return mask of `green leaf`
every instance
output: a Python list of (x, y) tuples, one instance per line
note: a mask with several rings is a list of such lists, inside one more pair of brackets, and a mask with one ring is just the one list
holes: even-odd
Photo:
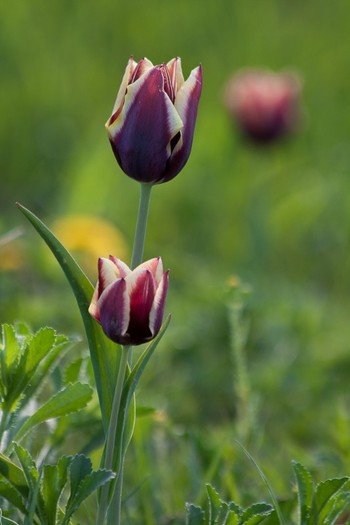
[[(130, 441), (132, 435), (136, 411), (136, 406), (134, 396), (136, 388), (146, 366), (169, 325), (170, 319), (170, 315), (163, 324), (156, 338), (151, 341), (139, 358), (125, 381), (122, 394), (119, 413), (115, 444), (114, 448), (115, 452), (113, 462), (113, 471), (117, 473), (119, 472), (122, 457)], [(124, 432), (127, 426), (128, 432)], [(131, 406), (132, 410), (128, 410)]]
[(39, 472), (36, 467), (35, 463), (30, 454), (28, 450), (22, 447), (16, 443), (14, 443), (14, 448), (18, 458), (23, 470), (24, 475), (27, 481), (27, 484), (31, 491), (35, 490), (39, 477)]
[(0, 525), (17, 525), (19, 524), (10, 519), (2, 516), (2, 511), (0, 508)]
[(257, 503), (252, 505), (243, 511), (243, 514), (241, 520), (241, 524), (250, 525), (256, 525), (262, 521), (270, 514), (275, 510), (272, 505), (263, 502), (261, 503)]
[(70, 466), (70, 478), (71, 494), (70, 499), (74, 498), (78, 490), (79, 485), (85, 477), (91, 473), (92, 469), (92, 464), (90, 459), (86, 456), (82, 454), (74, 456)]
[(204, 510), (201, 508), (192, 504), (186, 503), (186, 512), (187, 510), (186, 519), (186, 525), (204, 525), (205, 521), (204, 522), (205, 515)]
[(0, 478), (0, 490), (1, 498), (5, 499), (9, 502), (16, 508), (22, 512), (25, 512), (26, 507), (25, 505), (25, 501), (23, 497), (18, 490), (5, 479)]
[(349, 511), (350, 503), (350, 493), (342, 490), (333, 498), (333, 505), (331, 509), (325, 517), (323, 521), (324, 525), (331, 525), (345, 523), (342, 519), (343, 516), (347, 516)]
[(349, 477), (343, 477), (341, 478), (335, 478), (326, 480), (318, 484), (316, 488), (315, 495), (315, 505), (318, 518), (318, 523), (321, 524), (327, 515), (332, 509), (334, 504), (334, 497), (347, 481), (349, 481)]
[(88, 308), (93, 294), (93, 286), (88, 279), (78, 264), (70, 254), (42, 221), (26, 208), (18, 204), (19, 209), (31, 223), (53, 253), (65, 274), (77, 301), (84, 324), (87, 338), (89, 344), (90, 352), (101, 409), (104, 429), (107, 431), (115, 386), (120, 355), (118, 351), (118, 346), (111, 342), (104, 334), (99, 324), (92, 318), (88, 312)]
[(93, 394), (93, 389), (87, 384), (76, 383), (68, 385), (62, 390), (56, 394), (42, 406), (31, 416), (26, 420), (17, 433), (16, 438), (18, 440), (22, 439), (33, 427), (47, 420), (52, 419), (57, 417), (61, 417), (81, 409), (86, 406)]
[(62, 456), (56, 465), (44, 465), (43, 470), (43, 474), (41, 482), (41, 490), (44, 501), (47, 521), (45, 525), (56, 525), (56, 520), (58, 513), (58, 506), (60, 497), (67, 481), (68, 473), (68, 468), (72, 460), (72, 456)]
[(10, 483), (22, 496), (27, 497), (28, 493), (28, 488), (25, 476), (23, 470), (14, 463), (6, 456), (0, 452), (0, 477), (2, 477)]
[(307, 525), (309, 520), (313, 502), (313, 491), (314, 493), (313, 481), (310, 472), (301, 464), (293, 460), (292, 464), (297, 484), (297, 491), (299, 511), (299, 525)]
[(218, 516), (220, 515), (221, 507), (223, 502), (222, 501), (219, 496), (219, 495), (215, 489), (209, 484), (206, 485), (207, 492), (209, 511), (209, 515), (208, 524), (210, 525), (214, 525)]
[(115, 476), (114, 472), (103, 469), (101, 469), (92, 472), (84, 477), (77, 487), (76, 485), (73, 494), (72, 492), (68, 501), (63, 521), (62, 521), (61, 525), (67, 525), (71, 517), (78, 509), (83, 501), (87, 498), (100, 487), (106, 483), (112, 480)]

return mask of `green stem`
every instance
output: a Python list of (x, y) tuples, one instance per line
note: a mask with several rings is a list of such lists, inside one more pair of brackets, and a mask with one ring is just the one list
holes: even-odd
[[(114, 394), (110, 423), (107, 435), (104, 468), (112, 470), (114, 453), (115, 441), (120, 404), (121, 396), (128, 362), (131, 367), (131, 360), (132, 348), (129, 346), (124, 346), (119, 368), (117, 382)], [(121, 459), (121, 466), (117, 475), (114, 491), (109, 505), (108, 499), (110, 486), (105, 484), (101, 491), (101, 498), (96, 525), (103, 525), (107, 514), (107, 525), (120, 525), (122, 489), (123, 483), (123, 470), (124, 456)], [(142, 263), (151, 194), (152, 184), (140, 184), (140, 197), (131, 264), (131, 270)]]
[[(121, 398), (128, 361), (129, 346), (122, 346), (122, 351), (117, 380), (114, 395), (109, 426), (107, 434), (104, 468), (108, 470), (113, 470), (113, 460), (117, 427)], [(110, 487), (109, 483), (102, 487), (101, 493), (101, 497), (96, 525), (103, 525), (107, 511), (108, 505), (108, 498)], [(120, 525), (120, 512), (119, 516), (115, 516), (114, 525)], [(117, 473), (117, 480), (120, 473)]]
[(139, 206), (133, 249), (131, 265), (132, 270), (142, 262), (144, 247), (146, 232), (149, 209), (150, 199), (152, 187), (152, 184), (146, 184), (144, 183), (139, 186), (141, 186)]

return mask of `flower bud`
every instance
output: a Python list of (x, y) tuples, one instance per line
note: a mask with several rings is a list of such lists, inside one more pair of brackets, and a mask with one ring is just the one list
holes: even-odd
[(142, 183), (163, 183), (175, 177), (187, 162), (191, 149), (198, 105), (202, 86), (202, 76), (201, 65), (193, 70), (186, 81), (183, 77), (180, 58), (174, 58), (169, 63), (154, 66), (146, 57), (136, 63), (131, 56), (127, 65), (111, 116), (106, 123), (106, 127), (114, 154), (122, 170), (130, 177)]
[(138, 345), (152, 340), (158, 333), (162, 323), (168, 284), (168, 272), (163, 272), (162, 258), (155, 258), (145, 262), (132, 271), (127, 265), (111, 255), (109, 259), (100, 257), (98, 264), (98, 282), (88, 311), (101, 325), (106, 335), (115, 342), (124, 345)]
[(242, 133), (252, 141), (262, 143), (271, 142), (294, 131), (300, 119), (300, 98), (301, 84), (298, 78), (290, 73), (275, 73), (269, 70), (247, 69), (240, 72), (228, 81), (224, 94), (224, 103), (229, 113), (233, 117)]

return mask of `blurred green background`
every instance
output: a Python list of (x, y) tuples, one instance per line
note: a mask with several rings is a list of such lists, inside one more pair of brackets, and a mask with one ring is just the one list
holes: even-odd
[[(181, 512), (185, 500), (198, 498), (204, 481), (212, 481), (229, 495), (249, 498), (250, 493), (265, 493), (258, 476), (232, 439), (241, 438), (269, 477), (280, 497), (289, 491), (291, 458), (300, 459), (320, 475), (349, 474), (350, 401), (349, 246), (350, 222), (350, 80), (349, 35), (350, 3), (346, 0), (289, 0), (145, 1), (19, 0), (14, 4), (3, 2), (0, 7), (1, 118), (0, 133), (1, 155), (0, 236), (18, 227), (24, 231), (20, 237), (0, 247), (0, 310), (2, 323), (24, 318), (36, 328), (45, 323), (68, 333), (83, 333), (74, 298), (49, 253), (15, 208), (16, 200), (27, 206), (49, 224), (76, 213), (106, 220), (119, 230), (130, 255), (138, 202), (138, 185), (123, 174), (115, 162), (103, 125), (109, 117), (128, 57), (133, 54), (136, 60), (146, 56), (156, 64), (181, 55), (185, 75), (202, 62), (204, 83), (192, 153), (184, 171), (170, 183), (154, 187), (145, 258), (161, 255), (172, 276), (167, 308), (173, 316), (170, 329), (146, 374), (139, 396), (141, 404), (152, 404), (163, 416), (157, 419), (141, 418), (130, 460), (137, 463), (160, 514)], [(222, 90), (227, 79), (241, 68), (253, 66), (295, 70), (303, 80), (303, 124), (296, 136), (265, 148), (252, 146), (239, 137), (222, 104)], [(232, 300), (228, 282), (233, 274), (250, 287), (243, 314), (250, 326), (244, 352), (248, 373), (248, 405), (240, 412), (227, 304)], [(99, 237), (79, 245), (77, 254), (94, 281), (97, 256), (120, 249), (114, 238), (104, 252), (87, 259)]]

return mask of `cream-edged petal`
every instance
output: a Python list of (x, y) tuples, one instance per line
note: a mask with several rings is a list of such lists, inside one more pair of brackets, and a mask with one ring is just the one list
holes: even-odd
[(127, 86), (128, 85), (137, 66), (137, 62), (131, 57), (130, 57), (124, 73), (123, 77), (112, 112), (111, 117), (107, 120), (106, 126), (108, 125), (110, 120), (112, 119), (116, 112), (120, 110), (123, 103)]
[(139, 269), (145, 269), (149, 270), (152, 274), (155, 280), (156, 284), (157, 287), (163, 275), (163, 268), (162, 259), (159, 257), (157, 257), (144, 262), (139, 265), (134, 271), (135, 271)]
[(181, 88), (184, 82), (184, 78), (183, 76), (180, 57), (176, 57), (167, 63), (167, 65), (172, 82), (175, 94)]
[(99, 297), (107, 287), (121, 277), (120, 271), (118, 267), (112, 260), (105, 258), (100, 258), (98, 262), (99, 284)]
[(151, 61), (145, 57), (138, 62), (131, 79), (131, 83), (133, 83), (139, 78), (146, 72), (154, 67)]
[(159, 332), (163, 320), (165, 305), (166, 298), (168, 287), (169, 277), (169, 273), (167, 270), (163, 275), (159, 285), (156, 291), (152, 307), (150, 312), (149, 321), (149, 327), (153, 337)]
[(183, 123), (183, 128), (180, 133), (180, 137), (174, 146), (167, 167), (167, 172), (164, 178), (158, 182), (160, 183), (168, 181), (175, 177), (184, 166), (188, 159), (191, 150), (196, 119), (199, 101), (202, 88), (202, 70), (200, 66), (193, 70), (188, 78), (177, 93), (175, 100), (175, 108)]
[(99, 287), (98, 282), (95, 287), (94, 291), (88, 311), (91, 316), (99, 322), (100, 320), (100, 316), (99, 314), (98, 303)]
[(131, 271), (127, 264), (122, 261), (121, 260), (114, 256), (110, 255), (109, 258), (109, 260), (113, 262), (117, 267), (118, 268), (120, 277), (126, 277)]

